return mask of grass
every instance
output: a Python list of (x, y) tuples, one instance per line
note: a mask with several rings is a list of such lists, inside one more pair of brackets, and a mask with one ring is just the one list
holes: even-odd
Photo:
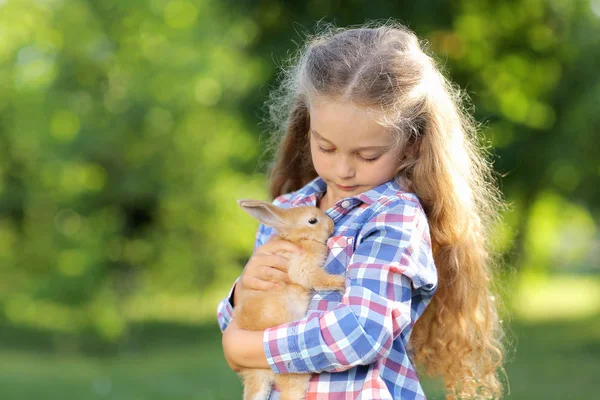
[(234, 373), (230, 371), (222, 356), (220, 345), (220, 333), (217, 327), (187, 327), (163, 325), (145, 326), (140, 337), (129, 339), (136, 343), (135, 348), (122, 351), (108, 350), (110, 355), (99, 355), (100, 349), (93, 349), (95, 355), (67, 354), (43, 350), (35, 351), (22, 349), (16, 350), (0, 349), (0, 400), (52, 399), (64, 399), (83, 400), (91, 399), (138, 400), (156, 400), (160, 399), (181, 400), (233, 399), (240, 398), (241, 386)]
[[(67, 343), (60, 346), (64, 351), (51, 350), (47, 336), (39, 336), (40, 340), (35, 342), (36, 333), (19, 334), (15, 331), (4, 333), (0, 349), (0, 400), (67, 399), (77, 400), (100, 399), (129, 400), (188, 400), (241, 399), (241, 386), (235, 374), (228, 369), (220, 350), (220, 333), (216, 325), (194, 327), (164, 324), (135, 327), (125, 350), (92, 348), (87, 356), (73, 350)], [(597, 399), (600, 387), (600, 316), (570, 322), (514, 323), (511, 334), (516, 351), (512, 352), (506, 365), (511, 392), (507, 399)], [(434, 382), (424, 380), (425, 390), (431, 400), (444, 399)], [(30, 343), (38, 343), (38, 348), (32, 348)], [(22, 339), (27, 338), (28, 347)]]
[(567, 320), (555, 322), (516, 325), (514, 329), (516, 350), (507, 366), (507, 371), (510, 382), (511, 394), (508, 398), (521, 399), (597, 399), (600, 392), (600, 325), (600, 316), (577, 321)]

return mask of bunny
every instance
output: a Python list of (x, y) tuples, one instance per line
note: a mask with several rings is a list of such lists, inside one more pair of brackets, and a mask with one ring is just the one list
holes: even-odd
[[(333, 221), (317, 207), (306, 206), (284, 209), (267, 202), (252, 200), (239, 200), (238, 203), (244, 210), (264, 224), (277, 230), (274, 236), (292, 242), (303, 249), (305, 253), (301, 255), (294, 253), (279, 253), (289, 258), (288, 275), (291, 282), (281, 289), (273, 291), (260, 291), (240, 289), (238, 303), (235, 307), (233, 317), (242, 329), (257, 331), (301, 319), (307, 312), (312, 290), (345, 290), (345, 276), (328, 274), (322, 267), (328, 254), (327, 240), (334, 231)], [(266, 399), (270, 391), (271, 384), (275, 382), (281, 391), (280, 400), (293, 400), (304, 399), (311, 374), (276, 374), (270, 370), (244, 369), (239, 373), (244, 383), (244, 400), (259, 400)]]

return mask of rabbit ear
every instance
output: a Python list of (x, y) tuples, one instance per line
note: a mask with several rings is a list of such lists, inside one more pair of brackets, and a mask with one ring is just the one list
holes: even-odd
[(262, 223), (275, 228), (281, 228), (288, 224), (287, 223), (280, 208), (275, 206), (268, 202), (253, 200), (238, 200), (238, 203), (243, 209)]

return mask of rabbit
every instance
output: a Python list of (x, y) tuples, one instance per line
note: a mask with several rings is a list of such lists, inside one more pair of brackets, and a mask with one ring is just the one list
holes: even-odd
[[(306, 252), (302, 255), (295, 253), (279, 253), (289, 258), (288, 275), (292, 283), (279, 290), (271, 291), (240, 290), (239, 300), (234, 309), (233, 317), (237, 322), (240, 328), (255, 331), (298, 320), (304, 317), (307, 311), (312, 290), (345, 290), (345, 277), (341, 275), (331, 275), (322, 268), (328, 253), (327, 240), (334, 231), (333, 221), (317, 207), (307, 206), (285, 209), (275, 206), (268, 202), (252, 200), (238, 200), (238, 204), (247, 212), (265, 225), (273, 227), (277, 232), (274, 236), (294, 243)], [(280, 391), (280, 400), (293, 400), (304, 399), (311, 374), (275, 374), (272, 370), (244, 369), (239, 373), (244, 384), (244, 400), (259, 400), (266, 399), (270, 391), (271, 384), (275, 381)]]

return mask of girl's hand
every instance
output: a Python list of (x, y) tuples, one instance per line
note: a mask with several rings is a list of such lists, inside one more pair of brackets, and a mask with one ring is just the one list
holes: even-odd
[(246, 265), (239, 281), (244, 288), (264, 291), (277, 289), (277, 284), (290, 283), (287, 272), (289, 259), (284, 256), (273, 254), (281, 251), (302, 254), (304, 250), (289, 241), (279, 239), (275, 239), (257, 248), (252, 256)]
[(274, 290), (290, 282), (287, 272), (289, 259), (281, 255), (273, 254), (281, 251), (294, 252), (301, 254), (305, 251), (289, 241), (278, 239), (274, 239), (257, 248), (246, 265), (234, 289), (233, 298), (234, 305), (239, 304), (238, 297), (239, 290), (237, 290), (239, 285), (243, 288), (263, 291)]

